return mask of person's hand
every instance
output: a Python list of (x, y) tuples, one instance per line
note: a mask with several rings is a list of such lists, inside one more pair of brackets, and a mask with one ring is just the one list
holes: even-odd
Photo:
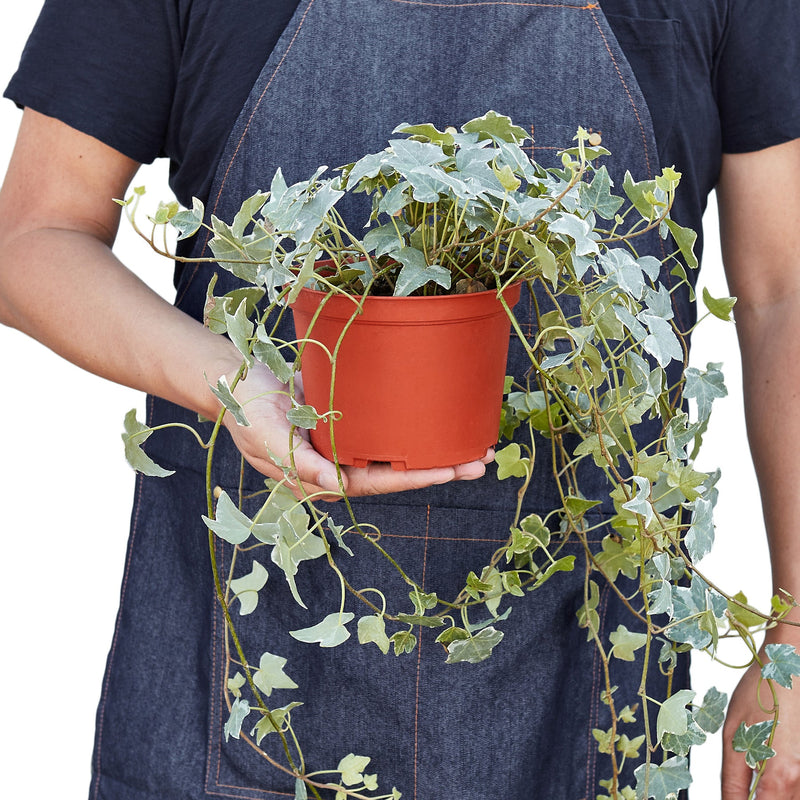
[[(225, 424), (239, 450), (250, 465), (266, 476), (279, 480), (285, 476), (278, 462), (290, 466), (290, 424), (285, 415), (292, 405), (286, 386), (282, 384), (262, 365), (254, 364), (243, 381), (238, 384), (234, 393), (251, 424), (248, 428), (238, 425), (229, 412), (225, 417)], [(342, 467), (342, 478), (348, 497), (385, 494), (430, 486), (457, 480), (473, 480), (485, 474), (485, 467), (495, 456), (490, 449), (483, 459), (454, 467), (420, 470), (396, 471), (388, 464), (371, 464), (364, 468)], [(342, 496), (335, 465), (317, 452), (306, 438), (306, 432), (295, 429), (292, 455), (297, 477), (290, 487), (297, 497), (312, 496), (327, 500), (335, 500)], [(298, 374), (296, 389), (300, 388)]]
[[(800, 679), (795, 678), (793, 691), (788, 690), (773, 682), (779, 704), (779, 722), (772, 746), (777, 755), (768, 760), (765, 771), (757, 786), (757, 800), (800, 800)], [(754, 771), (746, 764), (744, 754), (733, 751), (732, 742), (734, 734), (742, 721), (748, 725), (771, 718), (759, 705), (758, 691), (759, 665), (754, 663), (745, 673), (731, 698), (723, 731), (722, 800), (747, 800)], [(779, 626), (768, 632), (765, 644), (792, 643), (800, 652), (800, 630), (786, 626)], [(760, 692), (761, 705), (768, 710), (773, 707), (773, 699), (766, 682), (762, 681)], [(762, 646), (761, 657), (766, 664), (766, 657)]]

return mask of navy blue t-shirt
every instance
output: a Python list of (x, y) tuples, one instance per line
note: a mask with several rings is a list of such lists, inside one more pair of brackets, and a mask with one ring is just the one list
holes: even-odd
[[(6, 94), (18, 103), (59, 119), (143, 163), (162, 155), (171, 158), (171, 184), (180, 202), (190, 204), (193, 195), (205, 200), (226, 138), (260, 70), (298, 5), (295, 0), (74, 0), (47, 0)], [(674, 215), (684, 224), (698, 229), (707, 196), (717, 182), (721, 154), (759, 150), (800, 136), (800, 12), (792, 0), (601, 0), (601, 5), (639, 81), (651, 111), (662, 166), (675, 166), (685, 174)]]

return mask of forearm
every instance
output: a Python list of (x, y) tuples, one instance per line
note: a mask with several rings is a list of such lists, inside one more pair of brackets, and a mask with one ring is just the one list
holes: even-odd
[[(800, 413), (800, 293), (787, 293), (763, 305), (745, 302), (737, 306), (736, 318), (742, 354), (744, 397), (749, 439), (760, 490), (770, 551), (774, 591), (784, 589), (800, 600), (800, 534), (797, 524), (800, 512)], [(800, 615), (795, 613), (791, 617), (800, 622)]]
[(102, 240), (86, 232), (41, 227), (5, 241), (0, 260), (0, 321), (24, 331), (75, 364), (105, 378), (167, 399), (210, 417), (216, 414), (219, 406), (204, 379), (215, 381), (220, 375), (235, 370), (241, 358), (228, 340), (216, 335), (160, 297), (120, 263)]

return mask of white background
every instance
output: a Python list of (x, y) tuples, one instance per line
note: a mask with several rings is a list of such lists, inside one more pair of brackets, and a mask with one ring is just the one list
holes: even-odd
[[(132, 407), (144, 407), (141, 395), (79, 371), (16, 331), (0, 327), (1, 386), (0, 485), (4, 577), (2, 587), (4, 656), (0, 664), (3, 714), (3, 792), (10, 798), (75, 800), (87, 795), (95, 709), (114, 622), (126, 544), (133, 476), (123, 459), (120, 435), (124, 413)], [(733, 592), (743, 588), (750, 600), (765, 606), (769, 596), (768, 567), (759, 505), (742, 419), (739, 363), (734, 327), (711, 318), (696, 336), (692, 363), (703, 368), (708, 361), (723, 361), (730, 397), (717, 402), (700, 468), (722, 467), (721, 497), (716, 516), (718, 551), (701, 564), (708, 575)], [(15, 4), (13, 20), (0, 27), (0, 83), (3, 89), (14, 72), (26, 37), (42, 4), (39, 0)], [(117, 248), (125, 263), (166, 296), (171, 291), (171, 263), (153, 256), (123, 225)], [(718, 798), (719, 743), (717, 737), (693, 753), (695, 778), (694, 797), (704, 800)], [(707, 252), (701, 281), (717, 296), (727, 294), (719, 257), (715, 207), (706, 214)], [(4, 174), (21, 113), (6, 99), (0, 106), (0, 175)], [(734, 683), (727, 672), (698, 656), (694, 672), (699, 697), (711, 684), (728, 691)], [(135, 183), (147, 185), (150, 199), (168, 198), (165, 163), (142, 169)], [(69, 326), (69, 310), (65, 308), (64, 324)]]

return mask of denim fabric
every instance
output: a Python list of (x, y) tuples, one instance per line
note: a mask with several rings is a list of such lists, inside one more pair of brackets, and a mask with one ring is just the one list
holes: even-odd
[[(243, 198), (267, 185), (279, 165), (289, 181), (308, 177), (319, 163), (342, 164), (382, 147), (396, 124), (423, 121), (456, 126), (489, 109), (508, 114), (534, 135), (533, 156), (545, 163), (570, 142), (579, 124), (600, 132), (614, 156), (608, 167), (618, 185), (626, 168), (638, 179), (654, 175), (656, 151), (647, 107), (629, 67), (597, 3), (472, 2), (460, 0), (304, 0), (268, 60), (236, 124), (218, 169), (209, 212), (229, 220)], [(324, 649), (295, 642), (284, 631), (311, 625), (338, 608), (338, 585), (327, 566), (302, 563), (297, 585), (310, 610), (296, 606), (279, 571), (273, 568), (259, 608), (244, 625), (246, 652), (269, 650), (289, 659), (287, 671), (300, 686), (305, 705), (294, 714), (311, 770), (333, 765), (348, 752), (370, 754), (385, 791), (395, 784), (409, 800), (577, 800), (594, 796), (608, 768), (599, 761), (591, 729), (605, 726), (600, 664), (574, 617), (583, 600), (584, 563), (578, 544), (568, 544), (577, 558), (575, 573), (557, 575), (533, 595), (515, 600), (502, 643), (486, 663), (446, 665), (435, 631), (417, 630), (421, 648), (405, 657), (382, 656), (373, 645)], [(293, 797), (293, 782), (262, 762), (243, 742), (224, 742), (222, 619), (213, 602), (203, 513), (202, 456), (184, 433), (153, 436), (147, 450), (180, 472), (166, 480), (140, 479), (120, 615), (99, 710), (93, 798), (97, 800), (197, 800), (210, 797), (257, 798)], [(506, 540), (517, 487), (514, 481), (498, 482), (491, 472), (484, 480), (358, 502), (356, 514), (382, 527), (387, 547), (425, 588), (447, 598)], [(359, 559), (340, 558), (347, 579), (356, 587), (376, 586), (393, 575), (365, 542), (356, 542)], [(211, 268), (184, 269), (178, 296), (179, 307), (200, 318)], [(605, 633), (632, 621), (613, 593), (603, 588), (600, 610)], [(556, 498), (545, 468), (533, 487), (526, 511), (549, 509)], [(227, 441), (219, 450), (217, 482), (228, 486), (238, 473), (239, 457)], [(194, 425), (193, 415), (151, 398), (150, 424), (179, 419)], [(632, 669), (615, 696), (620, 705), (635, 704), (641, 675)], [(516, 311), (521, 324), (534, 336), (530, 301), (522, 300)], [(509, 370), (524, 371), (523, 349), (512, 345)], [(655, 235), (640, 241), (641, 252), (663, 253)], [(248, 469), (243, 480), (248, 490), (263, 487), (261, 476)], [(235, 287), (234, 279), (222, 272), (216, 293)], [(356, 227), (364, 208), (350, 207), (344, 214)], [(291, 701), (291, 692), (277, 691), (275, 705)]]

